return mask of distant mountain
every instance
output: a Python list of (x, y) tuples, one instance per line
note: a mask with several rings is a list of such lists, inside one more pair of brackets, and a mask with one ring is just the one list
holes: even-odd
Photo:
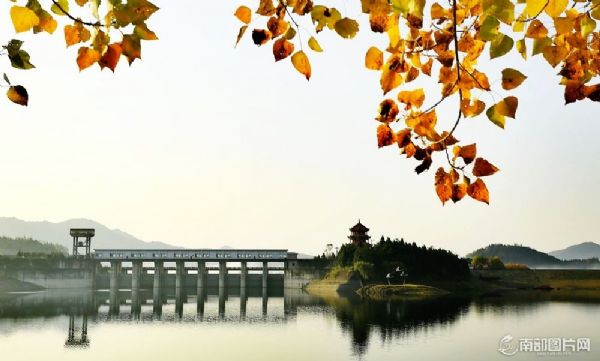
[(549, 252), (549, 254), (559, 259), (564, 260), (584, 259), (595, 258), (600, 258), (600, 244), (593, 242), (585, 242), (580, 244), (574, 245), (561, 250)]
[(517, 245), (492, 244), (484, 248), (481, 248), (468, 254), (467, 257), (472, 258), (477, 255), (488, 257), (495, 256), (499, 257), (504, 263), (518, 263), (525, 264), (532, 268), (555, 267), (559, 266), (562, 264), (561, 260), (547, 254), (525, 246)]
[(52, 243), (42, 242), (29, 238), (11, 238), (3, 236), (0, 239), (0, 255), (8, 255), (12, 256), (16, 255), (20, 252), (27, 253), (56, 254), (67, 254), (68, 252), (66, 247)]
[(72, 239), (69, 234), (70, 228), (95, 228), (95, 236), (92, 240), (92, 249), (111, 248), (138, 248), (142, 249), (161, 248), (178, 248), (171, 245), (160, 242), (145, 242), (125, 232), (118, 229), (111, 229), (95, 221), (86, 219), (72, 219), (57, 223), (45, 221), (26, 221), (10, 217), (0, 217), (0, 236), (4, 236), (14, 238), (32, 238), (40, 241), (54, 243), (66, 247), (70, 252), (72, 248)]

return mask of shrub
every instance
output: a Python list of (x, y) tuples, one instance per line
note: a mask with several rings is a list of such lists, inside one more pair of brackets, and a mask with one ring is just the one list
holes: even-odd
[(505, 269), (512, 270), (528, 270), (529, 268), (527, 265), (519, 263), (509, 263), (505, 264)]
[(373, 263), (371, 263), (363, 261), (358, 261), (353, 264), (353, 270), (359, 273), (362, 278), (366, 280), (372, 279), (375, 276), (374, 267)]
[(488, 264), (488, 268), (494, 270), (500, 270), (505, 269), (505, 265), (504, 264), (500, 258), (496, 256), (494, 256), (490, 258)]

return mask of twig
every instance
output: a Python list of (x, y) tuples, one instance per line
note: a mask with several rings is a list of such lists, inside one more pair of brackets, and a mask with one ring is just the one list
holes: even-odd
[(94, 22), (96, 23), (88, 22), (84, 21), (78, 18), (76, 18), (69, 13), (55, 0), (51, 0), (55, 6), (56, 6), (69, 18), (74, 21), (84, 25), (97, 27), (102, 25), (100, 21)]

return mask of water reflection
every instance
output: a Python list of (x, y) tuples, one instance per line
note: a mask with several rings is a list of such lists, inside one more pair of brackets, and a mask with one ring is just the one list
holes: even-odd
[(92, 339), (95, 332), (104, 332), (99, 326), (115, 324), (126, 325), (173, 323), (191, 324), (204, 323), (210, 328), (212, 323), (229, 324), (267, 325), (271, 328), (285, 327), (286, 323), (295, 322), (299, 315), (307, 315), (321, 319), (333, 319), (351, 346), (351, 354), (364, 355), (374, 340), (380, 340), (381, 344), (390, 344), (428, 334), (431, 330), (448, 329), (472, 315), (482, 315), (488, 318), (518, 317), (544, 311), (550, 304), (563, 303), (588, 305), (595, 313), (600, 310), (600, 293), (548, 292), (520, 292), (482, 297), (462, 296), (448, 296), (424, 299), (408, 299), (389, 301), (372, 301), (361, 299), (358, 295), (339, 297), (334, 295), (310, 296), (304, 292), (279, 289), (246, 288), (242, 289), (187, 289), (183, 289), (85, 291), (52, 291), (29, 294), (0, 294), (0, 329), (4, 333), (19, 328), (11, 322), (23, 319), (47, 320), (68, 316), (63, 326), (66, 333), (65, 347), (89, 348), (88, 322)]

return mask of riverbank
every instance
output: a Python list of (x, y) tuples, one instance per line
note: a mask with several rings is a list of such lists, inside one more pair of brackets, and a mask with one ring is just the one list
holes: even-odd
[(357, 292), (364, 297), (375, 300), (383, 300), (401, 298), (401, 299), (412, 298), (419, 298), (436, 297), (450, 293), (448, 291), (438, 288), (430, 286), (412, 284), (394, 285), (370, 284), (359, 289)]
[(350, 268), (340, 268), (331, 272), (322, 279), (310, 282), (305, 289), (308, 293), (317, 294), (340, 294), (357, 293), (364, 297), (372, 299), (383, 299), (407, 297), (427, 297), (450, 293), (461, 294), (485, 294), (521, 290), (550, 290), (573, 291), (600, 291), (600, 270), (474, 270), (468, 279), (462, 280), (423, 280), (407, 285), (388, 285), (380, 283), (375, 283), (364, 284), (359, 275)]

